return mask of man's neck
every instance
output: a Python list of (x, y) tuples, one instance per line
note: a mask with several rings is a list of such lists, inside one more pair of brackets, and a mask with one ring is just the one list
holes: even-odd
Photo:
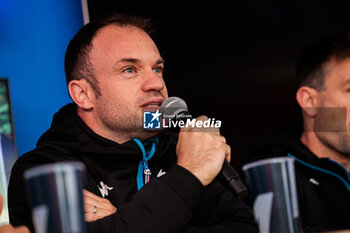
[(312, 151), (317, 157), (322, 158), (328, 158), (333, 160), (337, 162), (343, 166), (349, 173), (350, 171), (350, 157), (346, 156), (323, 144), (319, 139), (315, 133), (316, 132), (305, 132), (305, 130), (302, 134), (300, 139), (302, 143)]

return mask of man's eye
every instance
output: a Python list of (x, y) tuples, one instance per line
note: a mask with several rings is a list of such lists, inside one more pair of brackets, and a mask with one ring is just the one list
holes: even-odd
[(134, 68), (130, 67), (127, 68), (122, 71), (128, 73), (132, 73), (136, 70)]
[(154, 71), (154, 72), (158, 73), (162, 73), (163, 71), (163, 67), (157, 67), (153, 69)]

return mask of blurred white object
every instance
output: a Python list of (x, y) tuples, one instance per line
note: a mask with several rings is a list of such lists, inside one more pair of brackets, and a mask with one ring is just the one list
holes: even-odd
[[(3, 197), (3, 205), (0, 217), (0, 225), (9, 224), (9, 216), (7, 202), (7, 180), (5, 166), (3, 152), (1, 144), (0, 145), (0, 193)], [(2, 135), (0, 133), (0, 143), (1, 141), (1, 137)]]

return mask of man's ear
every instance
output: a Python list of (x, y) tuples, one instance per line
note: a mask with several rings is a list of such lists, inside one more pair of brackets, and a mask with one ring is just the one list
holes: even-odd
[(79, 80), (73, 80), (69, 82), (68, 87), (69, 93), (72, 99), (78, 106), (79, 107), (83, 109), (88, 110), (92, 109), (94, 105), (95, 93), (90, 84), (91, 83), (88, 83), (86, 79), (81, 79)]
[(319, 99), (318, 100), (319, 96), (317, 90), (314, 90), (316, 89), (305, 86), (303, 86), (299, 88), (296, 94), (296, 99), (298, 103), (302, 109), (304, 113), (310, 117), (315, 117), (317, 113), (317, 106)]

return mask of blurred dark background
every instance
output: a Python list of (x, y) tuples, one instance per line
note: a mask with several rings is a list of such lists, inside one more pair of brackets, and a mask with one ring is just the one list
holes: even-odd
[(232, 163), (237, 169), (241, 166), (243, 155), (252, 140), (263, 131), (275, 126), (299, 119), (300, 113), (295, 98), (295, 62), (300, 49), (314, 40), (326, 35), (350, 31), (349, 1), (304, 0), (288, 1), (249, 0), (244, 2), (219, 0), (215, 1), (134, 1), (88, 0), (90, 20), (113, 11), (151, 18), (157, 31), (154, 38), (166, 63), (165, 79), (170, 96), (179, 96), (187, 102), (190, 111), (195, 117), (202, 114), (222, 120), (223, 124), (221, 131), (232, 148)]

